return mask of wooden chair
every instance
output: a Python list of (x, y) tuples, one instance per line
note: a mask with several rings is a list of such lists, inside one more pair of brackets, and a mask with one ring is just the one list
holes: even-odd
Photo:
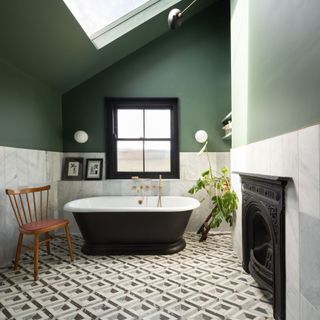
[[(55, 238), (51, 236), (50, 237), (49, 232), (61, 228), (65, 229), (69, 252), (71, 261), (73, 261), (72, 246), (69, 228), (69, 221), (66, 219), (48, 219), (49, 193), (50, 185), (42, 187), (20, 189), (6, 189), (6, 193), (9, 197), (11, 206), (19, 227), (19, 236), (16, 251), (14, 270), (18, 268), (20, 254), (22, 246), (34, 251), (34, 280), (36, 281), (38, 277), (39, 244), (45, 243), (47, 248), (47, 253), (50, 254), (50, 241)], [(34, 246), (30, 247), (23, 244), (23, 239), (24, 235), (34, 235)], [(39, 239), (41, 234), (45, 234), (45, 239), (41, 241)]]

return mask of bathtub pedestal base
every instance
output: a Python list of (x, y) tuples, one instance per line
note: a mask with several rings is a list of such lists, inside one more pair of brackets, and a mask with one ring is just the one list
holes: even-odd
[(89, 255), (128, 255), (134, 254), (145, 255), (161, 255), (177, 253), (185, 248), (186, 244), (185, 240), (183, 238), (173, 243), (140, 243), (136, 244), (132, 243), (124, 243), (118, 244), (114, 243), (104, 244), (89, 244), (85, 243), (82, 247), (82, 253)]

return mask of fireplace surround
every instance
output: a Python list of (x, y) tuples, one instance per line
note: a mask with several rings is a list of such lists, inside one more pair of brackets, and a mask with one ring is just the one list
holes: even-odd
[(285, 320), (285, 302), (286, 298), (285, 293), (285, 281), (286, 277), (285, 272), (285, 188), (290, 178), (252, 174), (238, 172), (241, 178), (242, 188), (242, 239), (243, 261), (243, 267), (246, 272), (250, 273), (260, 286), (271, 293), (273, 297), (273, 302), (274, 318), (277, 320)]

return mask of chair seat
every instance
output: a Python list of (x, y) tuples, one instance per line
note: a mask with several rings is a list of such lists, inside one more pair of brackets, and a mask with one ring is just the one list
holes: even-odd
[(62, 227), (69, 223), (70, 222), (66, 219), (54, 219), (50, 220), (47, 220), (37, 221), (30, 223), (24, 224), (20, 226), (20, 230), (23, 232), (28, 233), (35, 233), (40, 232), (38, 233), (49, 231), (57, 228)]

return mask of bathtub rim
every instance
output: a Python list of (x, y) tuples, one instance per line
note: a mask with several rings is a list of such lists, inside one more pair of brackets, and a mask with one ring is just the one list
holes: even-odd
[[(135, 198), (140, 199), (143, 197), (135, 196), (113, 196), (98, 196), (82, 198), (77, 199), (70, 201), (64, 205), (63, 210), (72, 213), (77, 213), (86, 212), (84, 213), (93, 212), (125, 212), (136, 213), (145, 212), (181, 212), (185, 211), (194, 210), (200, 207), (200, 203), (197, 199), (187, 196), (162, 196), (162, 199), (168, 198), (173, 201), (176, 198), (181, 199), (185, 199), (189, 204), (178, 206), (157, 207), (133, 206), (122, 206), (117, 207), (113, 206), (105, 207), (93, 207), (89, 208), (85, 207), (75, 206), (77, 204), (81, 201), (100, 198)], [(143, 198), (158, 198), (155, 196), (147, 196)]]

